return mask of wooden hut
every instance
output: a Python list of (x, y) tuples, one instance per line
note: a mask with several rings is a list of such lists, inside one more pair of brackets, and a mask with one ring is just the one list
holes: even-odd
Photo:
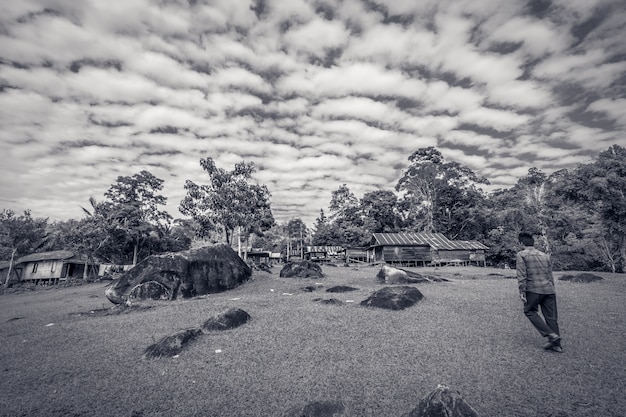
[(271, 252), (258, 249), (254, 249), (246, 253), (247, 259), (247, 260), (251, 261), (257, 264), (263, 263), (267, 264), (271, 264), (270, 263)]
[(404, 233), (374, 233), (368, 251), (368, 261), (374, 263), (388, 263), (408, 266), (443, 265), (465, 265), (473, 262), (485, 264), (485, 250), (489, 248), (477, 241), (460, 241), (450, 240), (440, 233), (424, 233), (408, 232)]
[(77, 256), (74, 252), (61, 250), (48, 252), (36, 253), (19, 258), (14, 263), (11, 274), (18, 278), (16, 281), (27, 282), (31, 282), (37, 284), (51, 284), (71, 278), (84, 278), (91, 274), (97, 277), (98, 273), (99, 265), (89, 261), (85, 258)]
[(328, 252), (325, 246), (307, 246), (304, 255), (304, 260), (315, 262), (322, 262), (320, 263), (326, 262), (329, 260), (328, 256)]
[(354, 263), (368, 263), (368, 257), (367, 248), (357, 247), (348, 247), (344, 249), (345, 257), (345, 261), (347, 264)]
[(424, 266), (431, 261), (431, 243), (425, 239), (424, 234), (418, 233), (374, 233), (367, 252), (367, 258), (370, 263), (382, 263), (397, 264), (407, 266), (415, 266), (420, 265)]

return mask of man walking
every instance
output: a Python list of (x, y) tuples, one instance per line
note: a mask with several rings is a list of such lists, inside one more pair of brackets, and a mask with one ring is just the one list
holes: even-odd
[[(517, 253), (516, 268), (520, 297), (524, 304), (524, 313), (542, 336), (548, 339), (543, 349), (562, 352), (561, 341), (559, 330), (556, 298), (551, 263), (549, 255), (534, 248), (534, 240), (531, 234), (523, 232), (519, 234), (519, 242), (524, 245), (524, 249)], [(539, 306), (543, 317), (538, 314)]]

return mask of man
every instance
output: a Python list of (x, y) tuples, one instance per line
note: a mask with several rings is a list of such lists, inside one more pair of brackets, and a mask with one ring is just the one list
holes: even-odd
[[(562, 352), (561, 341), (558, 323), (557, 307), (554, 283), (550, 258), (547, 254), (534, 248), (534, 240), (531, 234), (523, 232), (519, 234), (519, 242), (524, 245), (524, 249), (517, 253), (516, 268), (520, 297), (524, 304), (524, 313), (542, 336), (548, 339), (543, 349)], [(543, 318), (537, 313), (540, 306)]]

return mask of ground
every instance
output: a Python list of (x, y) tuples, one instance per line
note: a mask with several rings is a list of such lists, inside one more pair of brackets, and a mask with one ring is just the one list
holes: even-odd
[[(419, 272), (448, 277), (451, 281), (415, 285), (425, 296), (418, 304), (400, 312), (361, 307), (358, 303), (383, 286), (376, 278), (377, 267), (323, 267), (326, 277), (317, 279), (278, 278), (279, 266), (274, 267), (271, 274), (255, 270), (253, 280), (234, 290), (189, 300), (159, 301), (126, 314), (101, 315), (97, 312), (114, 307), (104, 296), (105, 282), (71, 287), (50, 287), (33, 291), (0, 295), (0, 416), (272, 416), (280, 416), (288, 410), (313, 401), (342, 401), (349, 416), (398, 416), (408, 412), (439, 383), (458, 390), (481, 416), (546, 417), (559, 414), (570, 417), (626, 416), (624, 349), (626, 274), (601, 274), (603, 281), (587, 283), (556, 281), (564, 354), (542, 351), (542, 339), (523, 315), (513, 271), (473, 267), (408, 268)], [(234, 306), (250, 313), (251, 321), (238, 328), (200, 338), (174, 359), (142, 360), (143, 350), (165, 336), (200, 326), (205, 320)], [(328, 293), (324, 290), (341, 284), (358, 290), (344, 293)], [(320, 300), (338, 298), (342, 304), (323, 304)]]

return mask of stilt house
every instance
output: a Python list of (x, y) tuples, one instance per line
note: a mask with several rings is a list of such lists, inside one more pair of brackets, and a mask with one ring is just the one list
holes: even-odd
[[(85, 278), (89, 275), (98, 276), (99, 265), (75, 254), (73, 251), (62, 251), (36, 253), (19, 258), (14, 263), (10, 275), (10, 282), (31, 282), (37, 284), (51, 284), (71, 278)], [(8, 265), (5, 271), (5, 277), (8, 270)]]
[(444, 265), (464, 265), (474, 262), (485, 264), (485, 251), (488, 247), (476, 241), (458, 241), (450, 240), (440, 233), (408, 233), (374, 233), (367, 253), (368, 263), (388, 263), (409, 266)]

